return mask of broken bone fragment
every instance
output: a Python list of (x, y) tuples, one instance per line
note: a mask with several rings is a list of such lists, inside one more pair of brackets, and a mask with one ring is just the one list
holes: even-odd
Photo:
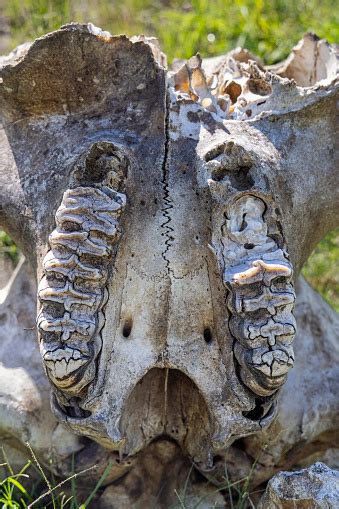
[(282, 265), (281, 263), (267, 263), (262, 260), (256, 260), (251, 263), (252, 267), (242, 272), (239, 272), (233, 275), (232, 283), (240, 285), (250, 284), (258, 282), (262, 282), (266, 285), (271, 283), (272, 279), (279, 277), (285, 277), (287, 278), (291, 276), (292, 272), (291, 268), (286, 265)]

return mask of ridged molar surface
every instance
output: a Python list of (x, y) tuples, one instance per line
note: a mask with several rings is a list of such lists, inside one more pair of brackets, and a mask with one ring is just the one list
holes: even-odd
[(60, 206), (56, 213), (56, 227), (49, 237), (50, 250), (45, 257), (43, 263), (44, 275), (39, 284), (38, 295), (41, 306), (37, 321), (41, 343), (41, 351), (49, 376), (54, 384), (71, 395), (76, 395), (95, 378), (95, 360), (101, 349), (101, 330), (104, 324), (103, 309), (108, 299), (107, 282), (110, 264), (114, 254), (114, 247), (120, 235), (118, 220), (126, 204), (126, 198), (124, 194), (116, 192), (104, 185), (100, 188), (79, 186), (65, 192)]
[(267, 225), (264, 216), (266, 208), (264, 201), (260, 198), (252, 195), (244, 195), (232, 204), (224, 227), (223, 252), (224, 282), (229, 290), (228, 303), (230, 314), (230, 330), (235, 339), (234, 351), (235, 357), (240, 367), (240, 376), (243, 383), (257, 395), (263, 397), (272, 395), (286, 380), (287, 373), (294, 363), (292, 343), (295, 333), (295, 320), (292, 313), (295, 299), (295, 295), (292, 280), (293, 268), (286, 254), (269, 235)]

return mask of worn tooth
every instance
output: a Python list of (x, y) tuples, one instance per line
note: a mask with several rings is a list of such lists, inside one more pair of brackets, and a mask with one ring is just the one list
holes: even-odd
[[(232, 334), (236, 336), (243, 346), (247, 348), (256, 348), (264, 345), (273, 346), (281, 343), (285, 345), (290, 344), (293, 340), (296, 329), (295, 318), (289, 313), (279, 312), (272, 318), (268, 318), (266, 322), (259, 321), (257, 324), (248, 318), (243, 318), (236, 315), (231, 317), (230, 324)], [(284, 322), (288, 319), (290, 323)]]
[[(229, 291), (227, 302), (231, 315), (229, 324), (231, 332), (237, 340), (234, 345), (234, 354), (240, 366), (240, 376), (243, 383), (256, 394), (260, 396), (271, 396), (286, 380), (287, 372), (294, 364), (294, 356), (291, 344), (294, 338), (296, 324), (292, 313), (295, 297), (292, 280), (293, 270), (286, 254), (269, 234), (268, 226), (266, 221), (267, 207), (262, 199), (251, 195), (244, 195), (234, 201), (227, 211), (225, 223), (221, 229), (223, 236), (222, 246), (224, 274), (224, 282)], [(244, 154), (229, 142), (227, 154), (242, 154), (241, 160), (244, 161)], [(214, 167), (216, 161), (221, 164), (219, 151), (214, 158), (208, 157), (208, 169)]]
[(77, 350), (68, 347), (66, 348), (62, 348), (44, 353), (43, 356), (44, 361), (53, 379), (57, 382), (57, 380), (61, 380), (80, 369), (90, 361), (90, 357), (84, 356)]
[(64, 287), (58, 288), (49, 286), (48, 280), (44, 277), (39, 285), (38, 294), (40, 301), (45, 302), (49, 301), (63, 304), (66, 311), (72, 311), (72, 308), (76, 305), (84, 305), (90, 308), (98, 308), (102, 300), (102, 293), (89, 293), (82, 290), (75, 290), (73, 285), (71, 282), (67, 282)]
[(79, 278), (97, 282), (105, 283), (107, 278), (107, 269), (103, 267), (91, 267), (80, 262), (79, 257), (75, 254), (73, 254), (67, 258), (61, 258), (55, 255), (53, 251), (49, 251), (45, 257), (43, 263), (44, 272), (48, 275), (59, 274), (66, 277), (72, 282)]
[[(108, 188), (80, 187), (67, 190), (64, 194), (62, 203), (56, 214), (56, 228), (49, 237), (51, 250), (46, 255), (43, 262), (44, 276), (40, 282), (38, 290), (39, 299), (42, 304), (42, 309), (37, 318), (37, 322), (41, 338), (41, 352), (51, 380), (61, 389), (75, 395), (93, 380), (95, 373), (95, 363), (91, 362), (99, 353), (101, 346), (101, 338), (100, 333), (105, 321), (102, 309), (107, 302), (108, 292), (105, 287), (108, 273), (108, 265), (112, 255), (112, 245), (119, 237), (117, 221), (126, 204), (126, 196)], [(52, 311), (54, 305), (62, 305), (65, 311), (60, 317), (60, 309), (56, 306), (55, 317)], [(92, 266), (91, 257), (96, 257), (97, 263)], [(60, 287), (60, 275), (63, 286)], [(73, 224), (75, 230), (70, 230)]]
[(281, 323), (270, 319), (263, 325), (258, 325), (254, 324), (248, 325), (248, 335), (249, 339), (253, 339), (260, 338), (266, 339), (269, 345), (272, 346), (276, 344), (276, 340), (283, 336), (284, 342), (289, 340), (292, 341), (295, 333), (295, 325), (287, 323)]
[(241, 310), (244, 312), (252, 312), (257, 311), (261, 309), (267, 309), (270, 314), (274, 316), (277, 312), (277, 309), (281, 307), (289, 304), (293, 304), (295, 300), (295, 294), (290, 292), (280, 292), (274, 293), (265, 286), (262, 294), (256, 297), (249, 298), (245, 298), (241, 299)]
[(63, 232), (56, 228), (49, 237), (49, 242), (52, 249), (58, 248), (59, 245), (74, 252), (80, 256), (85, 254), (103, 257), (108, 256), (111, 252), (111, 246), (98, 242), (94, 242), (94, 238), (90, 238), (88, 232)]
[(70, 313), (65, 313), (62, 318), (53, 318), (48, 316), (43, 312), (39, 315), (37, 322), (39, 329), (46, 332), (61, 332), (61, 340), (66, 340), (75, 332), (83, 336), (91, 337), (95, 334), (96, 323), (94, 318), (89, 317), (88, 321), (75, 320), (71, 318)]
[(126, 196), (120, 193), (113, 192), (114, 200), (104, 192), (96, 188), (90, 187), (79, 187), (65, 191), (63, 199), (63, 207), (81, 206), (85, 209), (97, 212), (102, 212), (115, 213), (122, 210), (126, 203)]
[(94, 224), (93, 218), (88, 219), (84, 219), (83, 209), (65, 209), (57, 212), (57, 219), (60, 221), (66, 221), (74, 223), (79, 225), (86, 233), (92, 230), (100, 232), (110, 237), (114, 237), (117, 232), (117, 224), (115, 220), (111, 220), (107, 214), (98, 214)]
[(291, 351), (291, 347), (289, 347), (290, 351), (286, 351), (287, 347), (284, 350), (280, 349), (271, 350), (264, 353), (261, 352), (260, 349), (252, 351), (252, 364), (255, 368), (263, 373), (269, 377), (278, 377), (286, 374), (293, 365), (294, 361), (293, 351)]
[(254, 373), (246, 367), (247, 368), (240, 368), (240, 377), (245, 386), (246, 386), (255, 394), (259, 396), (264, 397), (270, 396), (274, 394), (286, 380), (286, 375), (283, 377), (275, 378), (265, 377), (265, 380), (258, 377), (258, 372)]

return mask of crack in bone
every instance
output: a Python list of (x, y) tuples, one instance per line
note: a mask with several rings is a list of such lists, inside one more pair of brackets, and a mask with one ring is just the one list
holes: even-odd
[(167, 275), (172, 272), (170, 266), (170, 261), (167, 255), (168, 251), (169, 251), (174, 240), (173, 234), (174, 230), (170, 224), (172, 222), (172, 218), (170, 214), (170, 210), (173, 209), (173, 204), (170, 195), (168, 177), (168, 166), (169, 144), (169, 132), (168, 134), (169, 126), (169, 102), (167, 98), (166, 105), (165, 132), (166, 139), (165, 140), (165, 152), (162, 167), (162, 173), (163, 173), (161, 182), (163, 187), (163, 199), (164, 205), (162, 208), (162, 213), (164, 218), (164, 222), (159, 226), (165, 231), (161, 234), (165, 239), (165, 248), (161, 254), (166, 263), (166, 267)]

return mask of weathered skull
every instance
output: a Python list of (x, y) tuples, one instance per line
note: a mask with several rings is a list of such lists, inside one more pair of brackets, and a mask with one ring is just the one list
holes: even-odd
[[(1, 221), (36, 265), (39, 283), (38, 325), (41, 354), (53, 389), (52, 408), (58, 418), (76, 432), (89, 436), (105, 446), (132, 456), (159, 435), (174, 438), (199, 465), (209, 466), (213, 456), (237, 439), (267, 427), (275, 416), (277, 394), (294, 362), (292, 343), (295, 332), (293, 278), (321, 236), (334, 225), (338, 194), (333, 158), (335, 113), (334, 52), (328, 45), (309, 36), (278, 72), (266, 71), (242, 52), (228, 55), (217, 68), (204, 68), (198, 55), (171, 73), (165, 72), (165, 59), (153, 40), (114, 37), (86, 25), (67, 25), (3, 62), (1, 92), (3, 161)], [(319, 46), (322, 58), (305, 69), (299, 87), (296, 69), (310, 43)]]

